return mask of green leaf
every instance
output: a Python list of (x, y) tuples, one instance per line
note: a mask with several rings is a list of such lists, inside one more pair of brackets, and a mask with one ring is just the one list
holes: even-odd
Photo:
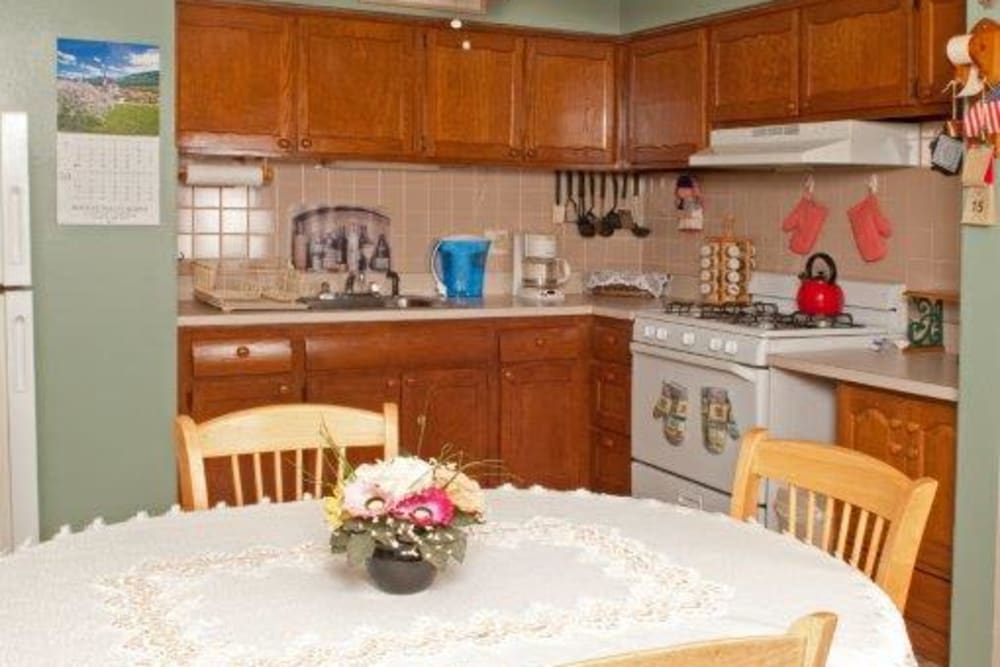
[(437, 569), (442, 570), (446, 568), (448, 557), (447, 553), (442, 549), (435, 547), (429, 547), (427, 548), (422, 548), (421, 551), (423, 558)]
[(351, 535), (346, 549), (348, 563), (355, 566), (363, 565), (367, 559), (371, 557), (375, 549), (375, 541), (369, 533), (361, 533)]
[(331, 552), (339, 554), (346, 551), (351, 535), (352, 534), (339, 530), (331, 532), (330, 543)]
[(460, 512), (456, 512), (452, 521), (451, 526), (453, 528), (459, 528), (459, 529), (474, 525), (480, 522), (476, 515)]
[(467, 547), (467, 539), (464, 533), (459, 532), (455, 540), (450, 546), (452, 553), (452, 557), (457, 563), (463, 563)]

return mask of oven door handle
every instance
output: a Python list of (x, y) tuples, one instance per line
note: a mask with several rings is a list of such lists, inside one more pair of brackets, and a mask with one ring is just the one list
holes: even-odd
[(691, 365), (716, 369), (737, 376), (749, 382), (756, 383), (760, 376), (761, 369), (750, 367), (737, 363), (689, 353), (633, 342), (630, 346), (632, 353), (638, 355), (643, 355), (659, 359), (680, 361)]

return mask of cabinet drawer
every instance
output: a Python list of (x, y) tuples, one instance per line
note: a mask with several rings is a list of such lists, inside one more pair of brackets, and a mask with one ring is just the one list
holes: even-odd
[(293, 371), (293, 354), (291, 340), (282, 338), (280, 339), (258, 340), (195, 341), (192, 345), (193, 376), (198, 377), (270, 374)]
[(632, 327), (609, 324), (597, 323), (593, 329), (592, 346), (594, 357), (601, 361), (620, 364), (630, 364), (631, 356), (629, 348)]
[(253, 407), (273, 404), (302, 402), (302, 391), (292, 374), (268, 376), (252, 376), (235, 379), (221, 378), (211, 378), (195, 382), (191, 392), (190, 415), (198, 422), (224, 414)]
[(595, 430), (592, 434), (592, 456), (593, 468), (592, 475), (594, 490), (603, 493), (622, 495), (629, 495), (631, 491), (631, 463), (630, 440), (626, 435)]
[(631, 425), (630, 410), (631, 379), (629, 367), (616, 364), (594, 362), (591, 371), (592, 380), (591, 399), (591, 419), (596, 427), (622, 434), (629, 434)]
[(509, 362), (554, 359), (575, 359), (580, 356), (583, 348), (580, 332), (576, 327), (552, 327), (505, 331), (500, 333), (500, 361)]

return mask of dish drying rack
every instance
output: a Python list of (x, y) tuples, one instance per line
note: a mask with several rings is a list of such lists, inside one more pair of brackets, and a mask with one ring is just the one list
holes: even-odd
[(306, 309), (306, 305), (297, 301), (299, 297), (300, 278), (295, 270), (286, 263), (272, 260), (218, 260), (193, 262), (193, 277), (194, 295), (196, 299), (227, 312), (242, 310), (275, 310)]

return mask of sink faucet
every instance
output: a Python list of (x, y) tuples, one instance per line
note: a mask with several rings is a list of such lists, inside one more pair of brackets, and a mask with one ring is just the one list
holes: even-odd
[(391, 281), (391, 296), (395, 297), (399, 295), (400, 282), (400, 278), (399, 274), (394, 271), (390, 269), (386, 272), (386, 278)]
[(354, 294), (364, 292), (367, 285), (367, 281), (365, 273), (352, 271), (348, 273), (345, 281), (344, 290), (344, 294)]

